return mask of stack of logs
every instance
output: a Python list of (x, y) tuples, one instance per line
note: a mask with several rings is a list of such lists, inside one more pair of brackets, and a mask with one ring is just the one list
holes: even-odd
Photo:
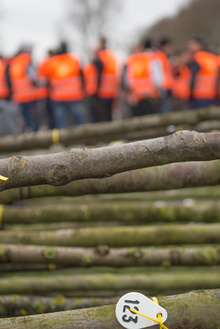
[[(217, 328), (220, 322), (220, 202), (220, 133), (216, 132), (220, 126), (220, 109), (213, 108), (197, 111), (174, 113), (161, 116), (157, 115), (111, 123), (99, 124), (60, 131), (59, 140), (63, 145), (82, 144), (88, 145), (119, 139), (126, 141), (159, 136), (166, 136), (130, 143), (125, 143), (93, 148), (75, 148), (52, 154), (33, 155), (34, 148), (47, 148), (52, 144), (53, 134), (49, 132), (2, 137), (0, 141), (0, 151), (14, 154), (23, 150), (32, 150), (30, 155), (19, 154), (9, 157), (4, 153), (0, 162), (0, 175), (10, 178), (6, 181), (0, 181), (0, 223), (0, 329), (39, 329), (43, 328), (68, 329), (116, 329), (121, 328), (115, 317), (115, 304), (122, 294), (132, 291), (139, 291), (150, 297), (154, 295), (165, 296), (158, 298), (160, 305), (168, 310), (168, 319), (166, 323), (168, 328), (208, 329)], [(200, 133), (192, 131), (180, 131), (170, 134), (171, 130), (195, 128), (199, 131), (216, 130), (210, 133)], [(190, 292), (202, 289), (207, 290)]]

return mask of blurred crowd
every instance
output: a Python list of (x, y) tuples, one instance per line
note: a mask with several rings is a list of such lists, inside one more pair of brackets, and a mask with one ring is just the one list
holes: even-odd
[(203, 41), (196, 37), (189, 40), (185, 48), (174, 51), (172, 43), (167, 37), (156, 43), (147, 38), (135, 47), (123, 64), (113, 51), (109, 49), (105, 38), (101, 38), (91, 52), (89, 62), (84, 65), (76, 54), (69, 52), (68, 46), (65, 42), (61, 42), (57, 50), (49, 50), (46, 57), (35, 66), (32, 59), (32, 50), (30, 44), (22, 45), (17, 53), (11, 58), (1, 56), (0, 63), (0, 99), (6, 107), (13, 105), (19, 115), (19, 122), (22, 131), (36, 131), (42, 126), (52, 129), (56, 128), (61, 129), (74, 125), (80, 125), (91, 122), (111, 121), (116, 117), (115, 113), (121, 112), (118, 117), (130, 117), (151, 114), (202, 108), (214, 104), (218, 104), (220, 99), (220, 57), (208, 51)]

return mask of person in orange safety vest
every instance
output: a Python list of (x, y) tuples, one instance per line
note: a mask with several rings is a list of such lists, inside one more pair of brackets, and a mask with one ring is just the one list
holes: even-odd
[(120, 67), (119, 60), (114, 52), (106, 48), (107, 42), (105, 38), (100, 38), (99, 44), (97, 48), (96, 55), (92, 62), (96, 68), (98, 76), (97, 77), (97, 84), (95, 92), (93, 97), (96, 97), (97, 107), (97, 111), (95, 121), (99, 122), (102, 121), (112, 121), (112, 113), (114, 101), (118, 95), (119, 91), (119, 87)]
[(203, 41), (199, 38), (195, 37), (188, 41), (188, 48), (192, 55), (192, 61), (190, 67), (192, 76), (191, 79), (191, 87), (190, 104), (190, 108), (193, 109), (203, 108), (208, 106), (214, 104), (216, 99), (217, 93), (217, 86), (218, 70), (217, 57), (213, 54), (205, 50), (205, 46)]
[(171, 62), (174, 80), (172, 91), (173, 99), (173, 110), (176, 111), (186, 110), (188, 108), (188, 104), (190, 96), (190, 88), (191, 74), (190, 70), (188, 66), (190, 62), (190, 58), (191, 58), (189, 51), (187, 49), (183, 49), (177, 53), (172, 62)]
[(132, 116), (140, 116), (148, 114), (152, 114), (157, 112), (159, 98), (163, 80), (162, 67), (155, 57), (154, 51), (151, 48), (152, 44), (150, 38), (144, 41), (142, 49), (137, 51), (128, 57), (123, 71), (122, 82), (122, 88), (126, 91), (127, 89), (128, 99), (131, 106)]
[(68, 124), (67, 121), (69, 115), (72, 116), (76, 125), (79, 125), (84, 123), (82, 100), (84, 96), (84, 80), (83, 73), (81, 67), (80, 61), (77, 56), (68, 52), (68, 47), (65, 42), (61, 42), (59, 51), (57, 55), (53, 56), (48, 67), (48, 76), (50, 87), (50, 96), (54, 113), (55, 123), (57, 129), (66, 128)]
[(171, 54), (172, 50), (172, 44), (170, 39), (168, 38), (162, 38), (159, 43), (159, 47), (160, 48), (155, 51), (155, 55), (158, 61), (161, 63), (163, 71), (163, 91), (162, 98), (161, 107), (160, 111), (163, 113), (171, 112), (173, 110), (172, 97), (172, 90), (174, 81), (173, 78), (172, 70), (169, 59), (169, 55)]
[(38, 68), (38, 76), (39, 90), (38, 88), (39, 94), (39, 99), (41, 102), (41, 106), (43, 110), (43, 112), (46, 114), (47, 124), (51, 130), (55, 128), (55, 123), (53, 111), (51, 104), (50, 97), (50, 88), (48, 76), (50, 62), (52, 58), (55, 54), (55, 51), (51, 50), (48, 50), (47, 57), (45, 58), (39, 63)]
[(35, 81), (36, 74), (32, 62), (31, 50), (31, 46), (27, 45), (23, 45), (18, 53), (11, 62), (9, 72), (10, 81), (12, 92), (12, 97), (13, 101), (19, 105), (22, 114), (26, 123), (26, 126), (34, 131), (38, 131), (38, 120), (37, 116), (35, 112), (36, 101), (38, 98), (38, 89), (36, 86), (36, 79)]

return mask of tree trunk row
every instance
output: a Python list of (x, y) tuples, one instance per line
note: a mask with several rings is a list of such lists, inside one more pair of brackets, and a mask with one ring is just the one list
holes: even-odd
[(187, 201), (185, 203), (168, 204), (164, 202), (155, 203), (132, 201), (134, 202), (106, 202), (87, 204), (65, 204), (60, 202), (60, 204), (35, 206), (3, 206), (2, 224), (45, 224), (41, 226), (39, 225), (39, 229), (45, 227), (51, 223), (56, 223), (63, 227), (68, 226), (67, 221), (77, 225), (91, 225), (100, 222), (110, 224), (113, 222), (119, 222), (120, 225), (132, 223), (145, 223), (143, 224), (162, 222), (200, 222), (220, 222), (220, 205), (218, 201), (214, 202), (207, 201), (203, 202)]
[[(186, 294), (163, 297), (158, 297), (158, 303), (168, 311), (168, 318), (164, 325), (171, 329), (214, 329), (218, 328), (220, 321), (220, 298), (219, 300), (220, 291), (218, 290), (191, 292)], [(0, 320), (0, 327), (6, 329), (37, 329), (41, 328), (56, 329), (108, 329), (112, 328), (117, 329), (122, 329), (115, 316), (115, 304), (112, 305), (73, 311), (60, 312), (52, 314), (48, 314), (24, 317), (20, 317), (13, 319), (8, 318)], [(158, 326), (153, 326), (152, 329), (158, 328)]]
[(189, 266), (220, 265), (220, 246), (192, 247), (188, 246), (180, 247), (157, 248), (153, 247), (147, 248), (122, 248), (120, 249), (110, 248), (106, 246), (100, 246), (96, 248), (74, 248), (52, 247), (13, 245), (0, 245), (0, 263), (26, 263), (47, 264), (52, 263), (61, 265), (78, 266), (108, 266), (112, 267), (139, 266)]
[[(212, 107), (214, 108), (204, 109), (193, 111), (171, 113), (160, 115), (159, 114), (133, 118), (120, 121), (91, 124), (59, 131), (59, 142), (65, 146), (82, 144), (89, 145), (94, 145), (101, 142), (109, 142), (120, 139), (127, 140), (154, 138), (160, 136), (164, 136), (179, 129), (187, 128), (202, 131), (207, 131), (220, 128), (217, 120), (220, 120), (220, 109)], [(0, 141), (0, 152), (16, 152), (26, 150), (39, 149), (48, 149), (53, 143), (52, 131), (43, 131), (35, 133), (28, 133), (20, 135), (2, 137)], [(207, 128), (207, 123), (200, 125), (201, 121), (211, 121)]]
[(16, 156), (0, 160), (0, 171), (1, 175), (10, 178), (6, 181), (2, 181), (0, 185), (0, 191), (18, 187), (47, 184), (58, 186), (66, 185), (72, 181), (90, 178), (102, 178), (109, 177), (115, 174), (127, 171), (143, 168), (163, 165), (169, 163), (191, 161), (206, 161), (220, 159), (220, 133), (213, 133), (207, 134), (185, 131), (181, 131), (167, 137), (163, 137), (150, 140), (108, 147), (89, 149), (78, 148), (55, 154), (31, 156), (28, 157)]
[(117, 302), (117, 298), (113, 297), (109, 298), (66, 298), (61, 295), (54, 297), (25, 296), (19, 295), (8, 295), (4, 296), (0, 296), (0, 317), (14, 317), (30, 315), (35, 314), (58, 312), (77, 309), (107, 305)]
[(173, 225), (146, 226), (140, 226), (108, 227), (108, 229), (102, 227), (70, 229), (54, 231), (46, 231), (36, 232), (32, 231), (24, 232), (0, 231), (0, 240), (2, 244), (14, 244), (59, 246), (82, 247), (91, 247), (103, 245), (106, 245), (114, 247), (132, 246), (151, 246), (174, 245), (190, 244), (194, 245), (199, 244), (216, 244), (220, 243), (220, 224)]
[(60, 275), (56, 273), (54, 275), (46, 276), (17, 276), (1, 278), (0, 283), (0, 295), (19, 294), (32, 294), (43, 295), (51, 293), (60, 293), (64, 295), (66, 293), (70, 294), (79, 291), (83, 292), (92, 291), (102, 291), (109, 290), (116, 293), (119, 291), (133, 291), (135, 288), (137, 291), (146, 290), (163, 294), (167, 291), (174, 291), (178, 290), (185, 291), (193, 289), (214, 289), (219, 287), (220, 283), (220, 277), (218, 267), (216, 270), (212, 269), (202, 270), (198, 271), (198, 269), (185, 271), (175, 271), (167, 270), (162, 273), (148, 271), (144, 274), (131, 273), (133, 274), (98, 273), (90, 274)]
[[(118, 174), (112, 177), (101, 179), (87, 179), (73, 182), (65, 186), (56, 187), (48, 185), (33, 186), (13, 189), (4, 191), (0, 193), (0, 203), (8, 203), (24, 199), (44, 197), (55, 196), (77, 196), (93, 194), (125, 193), (147, 191), (156, 191), (185, 188), (190, 187), (203, 186), (220, 185), (220, 174), (219, 176), (220, 160), (215, 161), (178, 163), (165, 165), (160, 167), (148, 168), (140, 170), (126, 172)], [(0, 184), (5, 184), (4, 182)]]

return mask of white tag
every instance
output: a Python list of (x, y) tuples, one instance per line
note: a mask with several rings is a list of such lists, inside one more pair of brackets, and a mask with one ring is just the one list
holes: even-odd
[(142, 316), (134, 313), (130, 311), (130, 307), (150, 317), (157, 318), (159, 312), (162, 316), (162, 322), (164, 323), (167, 319), (168, 315), (166, 310), (142, 294), (136, 292), (128, 293), (121, 297), (116, 306), (116, 316), (118, 321), (124, 328), (129, 329), (141, 329), (157, 325), (154, 321)]

